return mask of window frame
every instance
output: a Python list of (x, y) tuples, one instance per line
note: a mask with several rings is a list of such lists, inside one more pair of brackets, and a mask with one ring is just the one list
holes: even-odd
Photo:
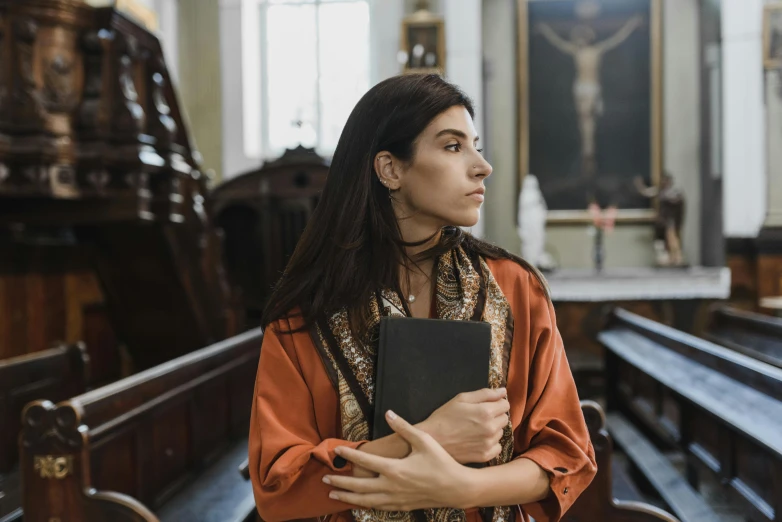
[(368, 85), (374, 84), (375, 69), (373, 61), (375, 43), (372, 38), (373, 6), (374, 0), (285, 0), (278, 2), (271, 2), (267, 0), (242, 0), (242, 81), (243, 132), (243, 148), (245, 156), (250, 159), (267, 160), (278, 156), (282, 151), (272, 150), (269, 139), (270, 135), (268, 77), (268, 63), (265, 44), (267, 37), (267, 13), (269, 6), (280, 5), (314, 5), (316, 10), (315, 28), (316, 82), (315, 105), (316, 123), (315, 127), (316, 139), (315, 147), (320, 154), (325, 154), (321, 148), (322, 138), (322, 125), (320, 51), (320, 25), (317, 13), (321, 5), (344, 3), (366, 4), (369, 14), (370, 33), (366, 44), (369, 48)]

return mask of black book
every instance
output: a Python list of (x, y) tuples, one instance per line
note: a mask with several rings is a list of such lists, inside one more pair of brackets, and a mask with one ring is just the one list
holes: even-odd
[(485, 322), (395, 317), (385, 317), (381, 319), (376, 373), (375, 408), (373, 430), (373, 440), (378, 439), (393, 433), (385, 418), (385, 413), (390, 409), (410, 423), (414, 424), (424, 421), (437, 409), (461, 393), (475, 391), (488, 387), (491, 350), (491, 325)]

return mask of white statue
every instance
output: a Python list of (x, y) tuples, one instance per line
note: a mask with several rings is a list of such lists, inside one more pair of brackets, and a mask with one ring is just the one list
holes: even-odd
[(522, 189), (519, 196), (518, 207), (518, 234), (521, 240), (521, 254), (524, 259), (533, 265), (544, 270), (556, 268), (552, 258), (545, 250), (545, 232), (547, 217), (547, 206), (540, 189), (537, 177), (528, 173), (524, 178)]

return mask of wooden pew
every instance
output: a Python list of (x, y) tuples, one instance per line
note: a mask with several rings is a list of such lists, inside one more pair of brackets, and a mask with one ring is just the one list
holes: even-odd
[(79, 343), (72, 345), (65, 345), (27, 355), (0, 360), (0, 444), (0, 520), (4, 520), (16, 512), (21, 515), (21, 500), (19, 496), (19, 477), (16, 468), (18, 457), (18, 437), (21, 427), (21, 417), (24, 405), (33, 400), (43, 398), (58, 401), (84, 392), (88, 375), (88, 358), (85, 346)]
[(782, 369), (782, 318), (776, 318), (765, 315), (740, 310), (723, 305), (714, 307), (711, 312), (709, 322), (704, 337), (711, 341)]
[[(749, 520), (756, 522), (782, 521), (782, 370), (729, 349), (640, 317), (618, 308), (612, 313), (607, 328), (597, 336), (605, 348), (608, 389), (609, 431), (618, 434), (636, 448), (636, 457), (647, 462), (659, 456), (650, 451), (652, 444), (639, 444), (647, 433), (659, 446), (682, 451), (686, 458), (686, 479), (693, 488), (698, 489), (700, 472), (710, 473), (741, 501)], [(664, 492), (681, 500), (681, 483), (676, 483), (673, 491)], [(668, 470), (649, 468), (646, 476), (660, 472), (663, 477)], [(686, 519), (671, 506), (679, 518)]]
[[(594, 521), (609, 522), (679, 522), (672, 515), (654, 506), (635, 500), (616, 500), (613, 493), (614, 477), (612, 477), (612, 441), (605, 427), (606, 421), (604, 412), (597, 402), (585, 400), (581, 402), (582, 411), (588, 426), (591, 440), (595, 449), (598, 471), (595, 479), (568, 511), (562, 520), (564, 522), (590, 522)], [(249, 463), (246, 458), (239, 467), (238, 471), (245, 480), (250, 480)]]
[(634, 500), (616, 500), (613, 491), (614, 481), (612, 477), (612, 456), (613, 446), (611, 438), (606, 430), (606, 419), (602, 408), (595, 402), (586, 400), (581, 402), (582, 411), (586, 420), (595, 453), (598, 469), (597, 474), (593, 481), (571, 507), (562, 519), (563, 522), (590, 522), (594, 521), (611, 522), (679, 522), (672, 515), (652, 505)]
[(36, 401), (25, 406), (20, 442), (20, 468), (22, 480), (24, 518), (25, 522), (78, 521), (89, 522), (110, 521), (241, 520), (253, 509), (251, 489), (236, 472), (236, 467), (246, 455), (246, 438), (255, 376), (263, 333), (257, 328), (55, 405), (49, 401)]

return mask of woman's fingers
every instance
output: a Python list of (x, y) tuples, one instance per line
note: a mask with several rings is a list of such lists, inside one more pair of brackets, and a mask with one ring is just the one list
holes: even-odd
[(510, 409), (509, 401), (505, 399), (501, 399), (493, 402), (489, 402), (484, 405), (487, 409), (492, 418), (508, 413)]
[(505, 389), (506, 388), (492, 389), (487, 388), (475, 391), (463, 393), (458, 396), (458, 399), (462, 402), (474, 404), (497, 401), (506, 397), (507, 393)]
[[(413, 450), (423, 450), (433, 439), (427, 433), (413, 426), (406, 421), (389, 410), (386, 415), (390, 427), (399, 435), (408, 442)], [(382, 471), (377, 473), (384, 474)], [(369, 470), (375, 471), (373, 468)]]
[(322, 481), (327, 484), (346, 491), (365, 494), (370, 493), (379, 493), (383, 491), (384, 480), (380, 478), (361, 478), (348, 476), (334, 475), (326, 475)]
[(350, 462), (363, 468), (381, 475), (386, 475), (390, 469), (394, 466), (396, 459), (392, 459), (381, 457), (343, 446), (335, 448), (336, 454), (344, 458)]
[(507, 415), (501, 414), (492, 420), (491, 427), (496, 431), (500, 431), (504, 430), (509, 423), (509, 419)]
[(380, 508), (389, 504), (390, 499), (388, 495), (380, 493), (370, 494), (355, 493), (346, 491), (333, 491), (329, 493), (329, 498), (351, 505), (367, 508)]

